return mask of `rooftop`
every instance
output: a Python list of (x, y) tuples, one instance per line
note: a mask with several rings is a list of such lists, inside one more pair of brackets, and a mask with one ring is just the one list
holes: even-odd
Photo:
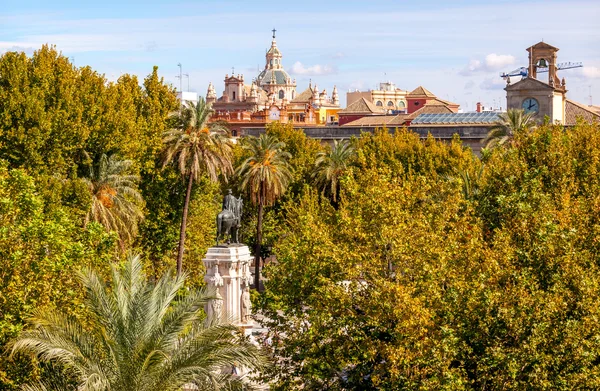
[(499, 114), (495, 112), (483, 112), (479, 113), (475, 112), (476, 113), (455, 113), (433, 114), (421, 114), (414, 119), (411, 123), (411, 126), (416, 125), (436, 125), (459, 124), (492, 124), (499, 119)]

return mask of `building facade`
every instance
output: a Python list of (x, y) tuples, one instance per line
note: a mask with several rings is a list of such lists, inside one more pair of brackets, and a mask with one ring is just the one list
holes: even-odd
[(206, 96), (206, 100), (215, 111), (212, 121), (226, 120), (234, 131), (245, 125), (251, 124), (258, 126), (274, 121), (304, 125), (322, 126), (336, 124), (338, 120), (339, 100), (337, 89), (335, 85), (330, 97), (325, 89), (319, 90), (318, 86), (310, 83), (308, 88), (298, 95), (296, 80), (291, 78), (284, 68), (282, 62), (283, 56), (277, 45), (274, 29), (271, 45), (265, 54), (265, 68), (248, 85), (242, 74), (225, 75), (223, 94), (218, 98), (214, 85), (209, 83)]

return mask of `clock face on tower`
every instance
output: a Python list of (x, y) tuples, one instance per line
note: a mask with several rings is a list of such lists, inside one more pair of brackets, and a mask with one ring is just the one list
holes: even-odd
[(523, 110), (527, 113), (533, 113), (537, 114), (539, 111), (539, 105), (538, 101), (534, 98), (527, 98), (523, 101), (522, 106)]

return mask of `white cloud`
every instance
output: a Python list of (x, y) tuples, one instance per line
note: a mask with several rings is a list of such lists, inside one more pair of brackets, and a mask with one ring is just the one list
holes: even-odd
[(499, 55), (495, 53), (492, 53), (487, 55), (483, 61), (475, 59), (470, 60), (469, 64), (458, 73), (462, 75), (469, 76), (478, 72), (486, 72), (497, 71), (505, 68), (512, 65), (516, 63), (516, 58), (511, 55)]
[(587, 78), (600, 78), (600, 69), (599, 67), (591, 66), (584, 66), (582, 69), (582, 74)]
[(319, 75), (328, 75), (336, 73), (336, 71), (334, 67), (327, 65), (322, 65), (318, 64), (311, 66), (305, 66), (299, 61), (295, 62), (290, 70), (291, 74), (312, 76)]
[(472, 80), (470, 80), (466, 83), (465, 84), (464, 89), (467, 90), (471, 89), (475, 86), (475, 82)]
[(496, 71), (504, 68), (515, 63), (516, 60), (514, 56), (510, 55), (498, 55), (494, 53), (486, 55), (485, 61), (485, 65), (486, 70)]

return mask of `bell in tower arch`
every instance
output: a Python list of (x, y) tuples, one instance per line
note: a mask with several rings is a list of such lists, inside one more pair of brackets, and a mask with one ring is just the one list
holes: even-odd
[(537, 66), (539, 68), (547, 68), (548, 66), (548, 64), (546, 60), (542, 58), (542, 59), (539, 60)]

